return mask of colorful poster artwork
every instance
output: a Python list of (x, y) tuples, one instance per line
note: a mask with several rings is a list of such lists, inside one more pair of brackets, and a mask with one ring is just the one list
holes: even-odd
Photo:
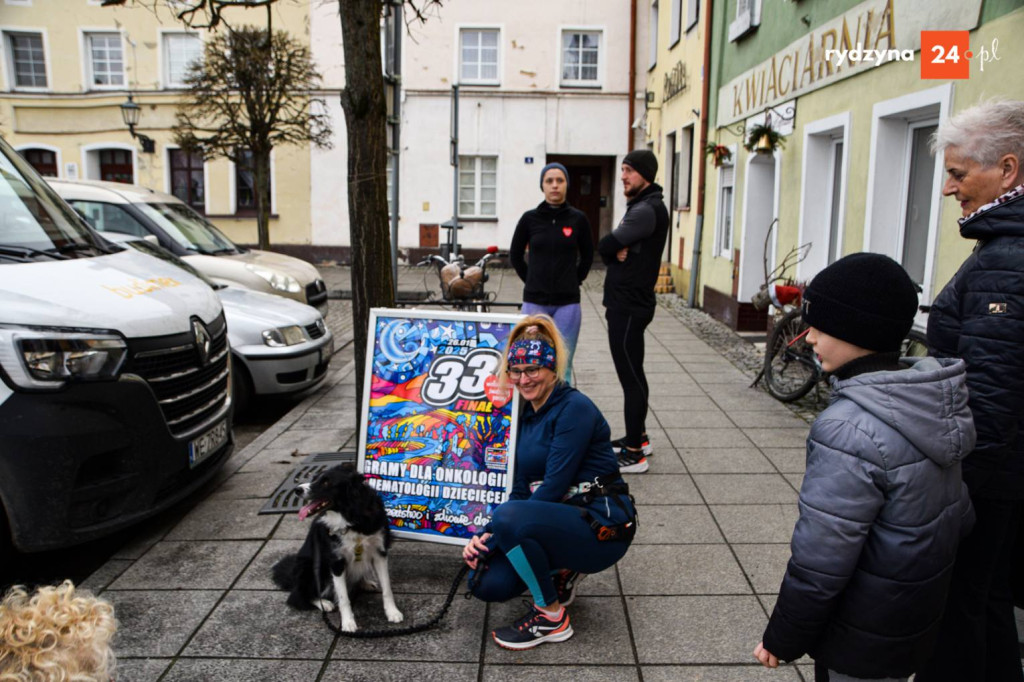
[(495, 377), (509, 333), (518, 316), (482, 313), (373, 309), (370, 322), (373, 332), (368, 340), (367, 366), (358, 468), (382, 497), (393, 529), (398, 536), (445, 543), (463, 544), (489, 522), (495, 507), (507, 499), (512, 483), (516, 403), (510, 389), (498, 386)]

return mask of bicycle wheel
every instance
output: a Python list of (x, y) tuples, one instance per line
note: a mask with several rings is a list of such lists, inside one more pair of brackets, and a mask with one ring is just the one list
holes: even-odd
[(765, 382), (769, 393), (781, 402), (792, 402), (802, 397), (808, 393), (821, 376), (812, 348), (801, 335), (806, 331), (807, 327), (803, 322), (800, 310), (793, 310), (785, 315), (774, 327), (767, 342), (764, 369)]
[(928, 355), (928, 350), (925, 333), (913, 328), (908, 335), (903, 341), (901, 347), (900, 357), (924, 357)]

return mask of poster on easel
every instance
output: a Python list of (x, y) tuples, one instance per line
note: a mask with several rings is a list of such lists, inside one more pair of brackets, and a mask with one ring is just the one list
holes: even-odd
[(510, 386), (501, 386), (496, 376), (510, 331), (521, 316), (504, 314), (380, 308), (371, 309), (357, 467), (383, 499), (392, 530), (399, 537), (451, 544), (464, 544), (488, 523), (496, 507), (507, 499), (512, 487), (518, 400)]

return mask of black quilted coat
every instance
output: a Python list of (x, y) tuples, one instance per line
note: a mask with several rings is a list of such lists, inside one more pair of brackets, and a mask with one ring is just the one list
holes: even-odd
[(962, 237), (979, 240), (974, 250), (933, 303), (929, 317), (927, 339), (931, 354), (938, 357), (960, 357), (966, 361), (969, 402), (977, 432), (977, 448), (963, 461), (963, 476), (973, 496), (1002, 499), (1024, 499), (1024, 435), (1021, 428), (1024, 417), (1024, 197), (1019, 197), (980, 213), (961, 225)]

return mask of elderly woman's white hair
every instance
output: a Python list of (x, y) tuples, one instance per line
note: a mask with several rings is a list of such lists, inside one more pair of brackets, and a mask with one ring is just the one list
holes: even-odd
[(1024, 166), (1024, 101), (992, 99), (970, 107), (956, 114), (940, 126), (932, 138), (932, 152), (944, 151), (947, 147), (956, 147), (959, 154), (988, 168), (995, 166), (1004, 155), (1013, 154)]

